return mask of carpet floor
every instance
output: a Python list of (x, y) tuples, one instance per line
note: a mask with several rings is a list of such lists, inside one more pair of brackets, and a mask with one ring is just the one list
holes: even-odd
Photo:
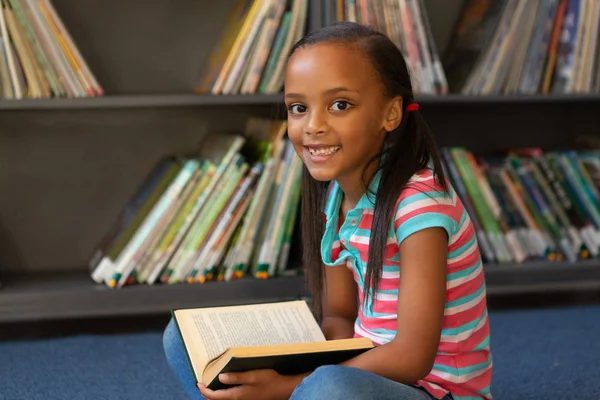
[[(0, 342), (0, 400), (23, 400), (136, 399), (185, 400), (186, 396), (179, 387), (164, 358), (161, 332), (154, 331), (142, 333), (109, 335), (81, 335), (45, 340)], [(492, 392), (496, 400), (557, 399), (600, 399), (600, 306), (491, 312), (492, 337), (491, 342), (494, 359), (494, 370)]]

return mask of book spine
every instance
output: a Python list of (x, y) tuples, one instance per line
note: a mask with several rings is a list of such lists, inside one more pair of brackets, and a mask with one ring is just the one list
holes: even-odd
[(138, 229), (132, 239), (127, 245), (119, 256), (115, 263), (116, 267), (113, 275), (106, 284), (111, 287), (116, 287), (121, 279), (122, 275), (127, 274), (135, 265), (134, 257), (137, 251), (145, 245), (150, 234), (169, 205), (180, 192), (192, 176), (199, 166), (198, 161), (193, 159), (185, 162), (183, 167), (176, 177)]
[(573, 73), (573, 67), (576, 43), (577, 41), (577, 29), (579, 22), (580, 6), (581, 0), (569, 0), (563, 24), (560, 42), (558, 48), (558, 55), (556, 65), (556, 69), (554, 81), (551, 92), (556, 93), (566, 93), (570, 81)]
[(251, 188), (239, 203), (235, 210), (233, 212), (229, 224), (212, 251), (211, 257), (207, 262), (210, 268), (210, 269), (205, 275), (207, 280), (211, 279), (216, 276), (218, 280), (223, 280), (223, 271), (219, 269), (220, 264), (228, 247), (233, 239), (234, 234), (239, 231), (240, 226), (240, 222), (247, 210), (252, 192)]
[(291, 11), (286, 11), (283, 15), (272, 49), (267, 62), (259, 85), (257, 89), (259, 93), (266, 93), (270, 78), (272, 77), (277, 63), (280, 57), (284, 43), (288, 34), (290, 34), (289, 29), (291, 21)]
[(497, 218), (504, 234), (507, 246), (515, 262), (520, 263), (528, 258), (527, 251), (521, 247), (522, 240), (518, 234), (519, 227), (513, 215), (511, 207), (506, 199), (498, 181), (497, 170), (490, 167), (487, 162), (482, 162), (482, 169), (486, 176), (487, 181), (499, 205), (499, 214)]
[(531, 172), (535, 180), (538, 184), (550, 205), (552, 216), (556, 217), (555, 222), (560, 245), (567, 259), (572, 262), (576, 261), (580, 252), (580, 248), (582, 243), (576, 231), (570, 223), (551, 188), (549, 183), (542, 173), (534, 159), (532, 159), (530, 164)]
[(528, 170), (519, 158), (513, 157), (511, 161), (520, 179), (525, 192), (522, 194), (543, 235), (545, 236), (546, 241), (553, 250), (548, 256), (549, 260), (554, 261), (557, 257), (556, 248), (557, 250), (557, 244), (554, 238), (558, 235), (558, 229), (556, 226), (554, 218), (538, 188), (535, 182), (530, 175)]
[(266, 278), (270, 276), (272, 268), (272, 255), (274, 251), (274, 242), (278, 227), (279, 221), (278, 214), (285, 197), (285, 191), (287, 187), (287, 183), (284, 179), (292, 164), (291, 159), (293, 147), (288, 143), (283, 161), (279, 164), (279, 168), (275, 179), (275, 183), (273, 195), (273, 203), (270, 209), (268, 224), (264, 232), (266, 233), (262, 241), (260, 250), (256, 261), (255, 276), (259, 278)]
[[(547, 154), (546, 158), (548, 165), (560, 186), (561, 192), (566, 193), (563, 199), (563, 205), (570, 213), (572, 219), (576, 222), (579, 229), (580, 235), (585, 245), (585, 249), (582, 250), (585, 259), (586, 251), (595, 257), (598, 255), (598, 244), (592, 223), (584, 211), (580, 203), (577, 195), (571, 183), (566, 178), (562, 166), (558, 161), (555, 154)], [(564, 201), (566, 197), (568, 203)], [(558, 190), (556, 186), (554, 190)]]
[(179, 172), (181, 168), (180, 164), (173, 159), (165, 160), (168, 164), (166, 172), (162, 176), (158, 183), (144, 201), (140, 205), (138, 210), (127, 225), (123, 229), (122, 233), (119, 234), (106, 250), (102, 260), (92, 273), (92, 279), (98, 283), (108, 281), (115, 271), (117, 260), (127, 245), (132, 239), (138, 229), (164, 192)]
[(476, 213), (463, 181), (458, 171), (448, 148), (442, 148), (442, 156), (454, 186), (474, 226), (481, 251), (485, 262), (491, 263), (495, 261), (495, 257), (490, 245), (489, 240), (485, 231), (482, 227)]
[(224, 176), (229, 169), (238, 153), (242, 147), (246, 140), (242, 136), (236, 137), (216, 169), (209, 183), (201, 194), (171, 243), (166, 250), (160, 257), (161, 269), (165, 269), (160, 279), (163, 283), (169, 281), (170, 277), (173, 273), (174, 269), (168, 265), (177, 265), (177, 263), (173, 262), (181, 247), (188, 238), (188, 234), (196, 222), (199, 215), (207, 206), (214, 195), (217, 184), (220, 184)]
[(178, 283), (185, 279), (192, 267), (196, 255), (202, 250), (201, 247), (207, 237), (210, 233), (214, 223), (229, 196), (237, 184), (241, 175), (240, 170), (242, 159), (241, 155), (237, 154), (233, 159), (231, 164), (223, 176), (223, 186), (221, 190), (214, 192), (209, 201), (205, 210), (196, 220), (192, 226), (184, 241), (173, 258), (172, 263), (173, 274), (168, 279), (168, 283)]
[(201, 198), (214, 175), (216, 167), (211, 161), (205, 160), (203, 164), (203, 173), (201, 179), (187, 201), (183, 206), (179, 213), (167, 232), (162, 241), (154, 251), (150, 263), (152, 266), (152, 270), (146, 278), (146, 283), (153, 284), (159, 277), (173, 253), (178, 247), (180, 243), (188, 224), (191, 223), (191, 219), (202, 205)]
[(537, 224), (525, 203), (524, 199), (522, 195), (523, 191), (515, 171), (511, 169), (508, 164), (505, 168), (500, 171), (500, 177), (517, 209), (518, 209), (527, 227), (527, 231), (529, 238), (529, 242), (534, 245), (534, 248), (538, 257), (545, 258), (548, 251), (548, 247), (540, 232), (540, 230)]
[(212, 266), (210, 260), (212, 256), (211, 253), (218, 242), (230, 226), (235, 218), (239, 205), (245, 201), (251, 186), (263, 170), (263, 164), (257, 163), (252, 168), (247, 176), (241, 181), (221, 213), (213, 234), (211, 238), (206, 245), (206, 251), (199, 256), (194, 265), (190, 274), (191, 278), (201, 282), (211, 278), (206, 275), (210, 270), (205, 269)]
[(23, 92), (17, 75), (17, 69), (15, 63), (15, 55), (12, 46), (6, 23), (5, 14), (7, 9), (2, 0), (0, 0), (0, 32), (3, 39), (4, 53), (6, 59), (11, 80), (13, 97), (20, 100), (23, 96)]
[(466, 151), (465, 155), (468, 166), (478, 186), (481, 190), (482, 196), (490, 211), (494, 219), (498, 224), (500, 235), (502, 250), (507, 258), (506, 261), (508, 262), (512, 261), (512, 255), (508, 247), (510, 247), (506, 236), (507, 230), (502, 229), (502, 225), (501, 218), (502, 218), (500, 206), (484, 174), (481, 170), (481, 166), (476, 161), (472, 153)]
[(139, 256), (139, 260), (132, 273), (140, 283), (145, 282), (155, 265), (153, 258), (156, 250), (161, 246), (176, 220), (182, 209), (189, 200), (192, 195), (204, 173), (203, 165), (187, 183), (184, 189), (167, 210), (164, 214), (153, 236), (152, 240), (145, 250)]
[(286, 213), (287, 217), (285, 228), (283, 241), (277, 268), (279, 273), (282, 274), (288, 266), (288, 258), (291, 247), (294, 230), (298, 214), (298, 210), (301, 196), (301, 184), (302, 164), (298, 163), (295, 171), (294, 182), (293, 184), (291, 198), (288, 209)]
[(476, 212), (490, 240), (491, 247), (494, 252), (494, 257), (499, 263), (507, 262), (509, 257), (506, 253), (502, 240), (500, 230), (489, 208), (466, 159), (466, 153), (464, 149), (452, 148), (451, 154), (459, 172), (463, 180), (469, 196), (473, 202)]
[(579, 176), (568, 158), (563, 154), (557, 154), (557, 159), (562, 168), (566, 178), (573, 190), (576, 198), (583, 212), (591, 222), (589, 234), (592, 237), (595, 244), (596, 251), (600, 252), (600, 215), (588, 196), (585, 189), (585, 184)]
[(124, 208), (108, 231), (102, 238), (99, 246), (95, 250), (89, 261), (88, 265), (91, 271), (94, 271), (104, 256), (106, 256), (110, 247), (114, 245), (118, 239), (124, 234), (126, 228), (134, 219), (137, 213), (141, 212), (141, 208), (145, 202), (149, 200), (152, 191), (156, 189), (167, 170), (168, 165), (165, 159), (156, 165), (142, 184)]

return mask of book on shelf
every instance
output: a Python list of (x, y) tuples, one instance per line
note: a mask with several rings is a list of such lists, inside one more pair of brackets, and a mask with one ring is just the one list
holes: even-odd
[(486, 1), (468, 0), (456, 25), (444, 59), (444, 64), (451, 91), (469, 95), (513, 94), (544, 94), (587, 93), (600, 91), (600, 3), (595, 0), (534, 0), (530, 1), (510, 0)]
[(247, 122), (244, 135), (209, 135), (200, 145), (199, 151), (192, 155), (166, 157), (158, 162), (132, 196), (111, 228), (104, 236), (90, 260), (91, 275), (94, 281), (118, 288), (135, 283), (202, 283), (209, 280), (230, 280), (249, 275), (260, 279), (288, 273), (288, 257), (298, 214), (302, 165), (291, 144), (285, 136), (287, 125), (285, 121), (251, 118)]
[(304, 300), (295, 300), (282, 302), (233, 306), (183, 309), (176, 309), (172, 311), (173, 318), (180, 334), (188, 360), (197, 382), (206, 384), (210, 388), (214, 390), (228, 387), (217, 379), (220, 373), (231, 372), (241, 372), (259, 369), (273, 369), (284, 375), (307, 373), (323, 365), (338, 364), (373, 348), (373, 343), (367, 338), (357, 338), (334, 340), (326, 340), (318, 324)]
[(447, 94), (448, 86), (435, 41), (432, 32), (427, 11), (424, 0), (401, 0), (395, 1), (373, 0), (357, 0), (355, 1), (327, 1), (322, 3), (324, 18), (328, 25), (336, 21), (347, 21), (359, 23), (372, 28), (388, 36), (403, 53), (411, 74), (414, 92), (420, 94)]
[(80, 97), (99, 96), (103, 94), (103, 90), (90, 70), (57, 12), (50, 0), (0, 0), (0, 98), (10, 99), (63, 97)]
[(521, 263), (532, 260), (555, 262), (566, 260), (571, 262), (598, 257), (600, 253), (600, 151), (591, 149), (542, 152), (540, 148), (518, 148), (499, 154), (476, 156), (463, 147), (441, 148), (445, 173), (465, 207), (473, 223), (484, 261), (488, 263)]
[(254, 93), (271, 94), (281, 92), (283, 85), (286, 56), (293, 44), (305, 35), (308, 10), (308, 0), (238, 0), (211, 53), (195, 92), (216, 94), (249, 94)]

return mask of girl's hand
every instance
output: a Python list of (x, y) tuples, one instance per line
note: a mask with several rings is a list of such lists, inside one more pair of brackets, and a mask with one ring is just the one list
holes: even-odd
[(202, 383), (198, 384), (201, 394), (208, 400), (277, 400), (288, 399), (291, 395), (296, 385), (300, 383), (302, 377), (288, 376), (280, 375), (276, 371), (269, 369), (256, 370), (240, 373), (228, 373), (219, 375), (219, 379), (222, 383), (230, 385), (240, 385), (229, 388), (218, 390), (213, 390), (209, 389)]

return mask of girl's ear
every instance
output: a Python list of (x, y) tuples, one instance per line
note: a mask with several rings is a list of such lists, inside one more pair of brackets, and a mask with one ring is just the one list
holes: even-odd
[(390, 132), (396, 129), (400, 124), (402, 120), (403, 114), (402, 108), (403, 100), (401, 96), (396, 96), (389, 102), (385, 116), (383, 127), (385, 131)]

